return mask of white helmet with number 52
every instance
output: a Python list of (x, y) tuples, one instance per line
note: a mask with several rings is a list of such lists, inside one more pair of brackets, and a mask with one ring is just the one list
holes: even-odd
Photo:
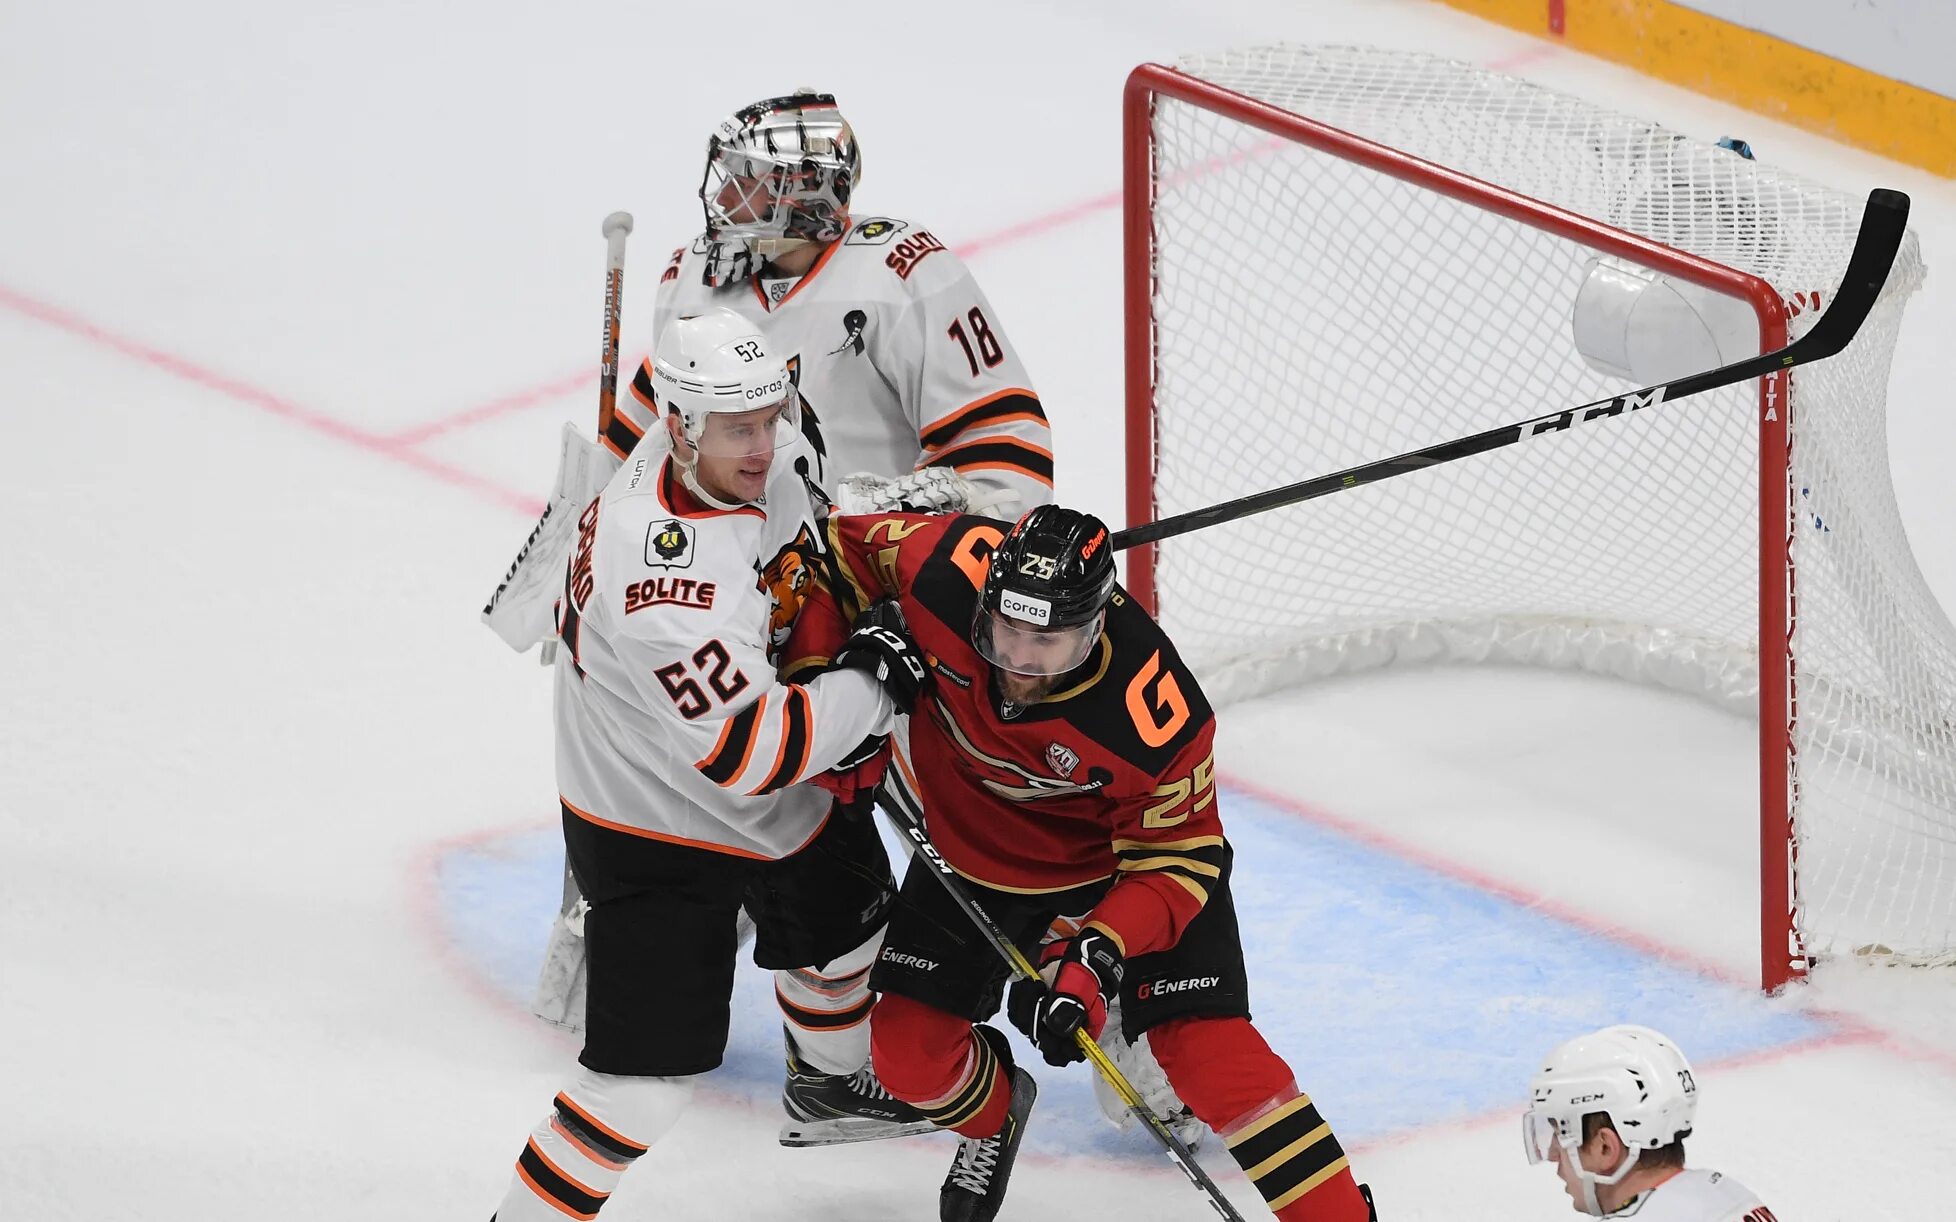
[[(655, 345), (652, 367), (654, 399), (663, 412), (680, 417), (685, 445), (694, 453), (733, 457), (784, 446), (799, 428), (799, 400), (785, 361), (771, 354), (765, 339), (751, 322), (729, 309), (718, 307), (672, 320)], [(726, 421), (720, 428), (707, 429), (710, 416), (756, 413), (750, 421)], [(678, 454), (683, 463), (692, 455)]]

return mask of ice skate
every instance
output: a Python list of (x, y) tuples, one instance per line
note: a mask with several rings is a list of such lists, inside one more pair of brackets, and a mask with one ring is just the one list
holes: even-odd
[(1036, 1082), (1026, 1070), (1014, 1068), (1012, 1075), (1012, 1100), (1006, 1119), (997, 1135), (983, 1139), (966, 1138), (962, 1142), (940, 1192), (940, 1222), (989, 1222), (996, 1217), (1002, 1204), (1027, 1118), (1037, 1094)]
[(911, 1106), (887, 1094), (868, 1065), (852, 1074), (826, 1074), (801, 1060), (791, 1035), (787, 1037), (787, 1073), (782, 1103), (790, 1118), (780, 1129), (779, 1144), (794, 1147), (840, 1144), (886, 1139), (936, 1131), (936, 1127)]

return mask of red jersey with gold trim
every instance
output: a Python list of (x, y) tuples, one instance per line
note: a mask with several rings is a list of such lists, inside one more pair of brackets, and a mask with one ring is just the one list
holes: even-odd
[(1157, 623), (1117, 587), (1107, 611), (1104, 630), (1085, 662), (1042, 700), (1006, 716), (990, 667), (971, 644), (970, 632), (991, 554), (1008, 527), (992, 519), (894, 514), (832, 518), (827, 532), (846, 586), (839, 598), (822, 589), (806, 602), (784, 655), (789, 676), (822, 663), (841, 642), (854, 611), (876, 597), (895, 596), (935, 673), (929, 689), (894, 737), (895, 757), (885, 783), (900, 786), (922, 811), (935, 846), (959, 873), (989, 888), (1022, 892), (1053, 892), (1116, 879), (1089, 917), (1130, 955), (1171, 947), (1205, 902), (1222, 869), (1223, 841), (1213, 778), (1214, 716), (1199, 686)]

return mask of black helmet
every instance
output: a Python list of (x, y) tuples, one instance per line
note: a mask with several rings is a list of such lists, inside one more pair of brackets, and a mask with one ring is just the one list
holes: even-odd
[(1065, 673), (1083, 662), (1099, 635), (1103, 612), (1112, 593), (1116, 577), (1107, 527), (1093, 515), (1045, 504), (1027, 512), (994, 550), (973, 626), (973, 643), (990, 663), (1015, 673), (1045, 675)]

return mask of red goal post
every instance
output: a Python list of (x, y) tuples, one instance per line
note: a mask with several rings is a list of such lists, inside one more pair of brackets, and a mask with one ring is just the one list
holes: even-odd
[[(1464, 64), (1362, 49), (1276, 47), (1133, 71), (1123, 99), (1127, 522), (1131, 525), (1626, 388), (1600, 374), (1588, 293), (1648, 283), (1712, 316), (1684, 284), (1751, 312), (1748, 356), (1789, 342), (1788, 286), (1658, 236), (1696, 235), (1710, 226), (1748, 235), (1734, 250), (1757, 262), (1792, 224), (1776, 211), (1782, 197), (1732, 185), (1723, 164), (1651, 124), (1586, 108), (1576, 123), (1556, 95)], [(1127, 588), (1176, 631), (1181, 593), (1212, 617), (1219, 601), (1233, 608), (1212, 649), (1185, 647), (1205, 629), (1193, 620), (1176, 635), (1222, 700), (1384, 661), (1460, 656), (1584, 666), (1755, 704), (1758, 713), (1761, 983), (1770, 991), (1805, 972), (1797, 870), (1801, 786), (1796, 545), (1814, 508), (1792, 462), (1791, 403), (1808, 373), (1769, 375), (1744, 394), (1751, 411), (1695, 401), (1667, 407), (1660, 451), (1616, 454), (1625, 443), (1602, 436), (1564, 458), (1576, 471), (1524, 470), (1547, 449), (1394, 482), (1446, 484), (1435, 492), (1365, 490), (1128, 553)], [(1593, 577), (1593, 554), (1492, 543), (1466, 574), (1430, 578), (1455, 557), (1405, 540), (1431, 523), (1471, 518), (1498, 541), (1559, 507), (1529, 496), (1551, 477), (1584, 491), (1624, 477), (1614, 497), (1583, 502), (1584, 544), (1634, 568), (1622, 587)], [(1589, 190), (1588, 165), (1600, 163), (1642, 233), (1521, 190), (1560, 175)], [(1257, 555), (1339, 576), (1337, 591), (1292, 613), (1282, 591), (1256, 589)], [(1623, 466), (1693, 463), (1711, 455), (1686, 492), (1639, 483)], [(1350, 553), (1287, 552), (1296, 534), (1362, 535)], [(1474, 402), (1448, 426), (1435, 419), (1443, 385)], [(1223, 462), (1204, 462), (1200, 435), (1230, 411), (1210, 443), (1242, 446)], [(1897, 302), (1921, 279), (1912, 241), (1897, 275)], [(1509, 137), (1524, 160), (1517, 185), (1498, 183)], [(1615, 179), (1616, 141), (1649, 160)], [(1729, 578), (1740, 548), (1750, 555), (1745, 591)], [(1893, 317), (1879, 353), (1838, 357), (1886, 366)], [(1924, 806), (1932, 822), (1945, 796), (1931, 777)], [(1809, 313), (1825, 290), (1817, 284), (1792, 307)], [(1242, 330), (1258, 337), (1205, 365)], [(1453, 165), (1435, 155), (1454, 143), (1472, 154)], [(1498, 601), (1503, 583), (1542, 603)], [(1431, 352), (1417, 352), (1428, 329), (1447, 334)], [(1377, 521), (1358, 517), (1369, 497), (1382, 498)], [(1410, 584), (1389, 569), (1396, 559), (1423, 578)], [(1711, 655), (1710, 678), (1680, 675)], [(1749, 547), (1729, 539), (1747, 517)], [(1663, 596), (1645, 607), (1636, 582)], [(1557, 334), (1558, 317), (1589, 338)], [(1709, 358), (1664, 378), (1725, 362)], [(1384, 138), (1405, 130), (1414, 149)]]

